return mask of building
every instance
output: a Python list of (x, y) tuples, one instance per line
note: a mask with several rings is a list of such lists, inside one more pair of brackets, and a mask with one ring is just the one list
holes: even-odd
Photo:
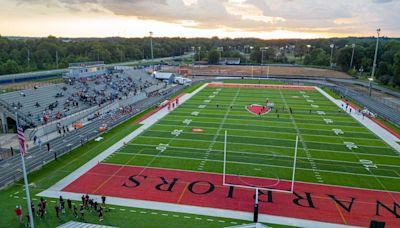
[(176, 75), (173, 73), (157, 72), (155, 72), (151, 75), (156, 79), (158, 79), (168, 83), (169, 84), (170, 84), (174, 83)]
[(219, 62), (220, 65), (239, 65), (241, 61), (241, 59), (239, 58), (221, 58)]
[(88, 62), (70, 63), (69, 66), (67, 76), (70, 77), (78, 78), (85, 77), (94, 77), (99, 75), (103, 75), (108, 73), (108, 71), (103, 61), (97, 61), (93, 62)]

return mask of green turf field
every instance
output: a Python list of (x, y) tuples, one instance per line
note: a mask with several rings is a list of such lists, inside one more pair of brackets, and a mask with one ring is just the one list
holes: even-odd
[[(296, 135), (300, 137), (295, 180), (300, 181), (373, 189), (400, 191), (400, 186), (396, 183), (400, 178), (400, 159), (397, 152), (347, 114), (342, 111), (317, 91), (310, 91), (246, 88), (227, 88), (207, 87), (120, 150), (110, 156), (103, 162), (107, 163), (178, 169), (222, 173), (223, 166), (224, 131), (228, 130), (227, 173), (261, 177), (277, 178), (290, 180), (292, 176), (294, 148)], [(250, 104), (265, 104), (266, 100), (274, 103), (274, 109), (267, 114), (260, 116), (248, 112), (245, 107)], [(192, 132), (192, 128), (202, 128), (205, 132)], [(332, 129), (339, 129), (344, 133), (337, 135)], [(289, 107), (293, 110), (293, 114), (288, 113)]]
[[(134, 226), (143, 227), (183, 227), (189, 224), (193, 227), (222, 227), (246, 224), (250, 222), (241, 220), (189, 214), (145, 209), (115, 206), (111, 205), (111, 210), (105, 213), (104, 217), (104, 221), (99, 221), (96, 213), (87, 212), (85, 216), (85, 221), (91, 223), (120, 227), (130, 227)], [(98, 142), (93, 140), (63, 156), (59, 157), (58, 160), (46, 164), (43, 168), (28, 175), (29, 183), (34, 184), (30, 187), (31, 199), (34, 204), (38, 204), (38, 198), (36, 194), (50, 187), (57, 182), (130, 133), (141, 125), (131, 123), (135, 120), (154, 108), (151, 108), (146, 111), (132, 118), (102, 135), (106, 140)], [(0, 191), (0, 209), (2, 213), (2, 219), (0, 219), (0, 227), (26, 227), (26, 218), (23, 224), (18, 224), (14, 211), (16, 205), (22, 205), (24, 216), (27, 212), (26, 201), (22, 179), (15, 185)], [(68, 209), (66, 214), (61, 214), (60, 218), (56, 218), (54, 207), (56, 200), (47, 198), (48, 206), (47, 214), (44, 219), (35, 218), (35, 227), (56, 227), (71, 220), (81, 221), (81, 218), (76, 219)], [(270, 227), (291, 227), (282, 225), (269, 224)], [(80, 202), (73, 202), (78, 206)]]

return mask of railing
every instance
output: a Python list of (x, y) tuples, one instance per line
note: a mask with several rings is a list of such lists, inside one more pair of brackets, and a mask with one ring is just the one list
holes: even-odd
[[(29, 117), (24, 114), (25, 113), (19, 112), (18, 115), (20, 118), (26, 125), (31, 126), (36, 126), (35, 122)], [(4, 111), (8, 111), (10, 116), (11, 115), (14, 116), (16, 110), (7, 103), (4, 101), (0, 99), (0, 106), (1, 106), (6, 110)]]
[[(171, 96), (186, 88), (186, 86), (178, 86), (171, 88), (165, 96), (148, 98), (137, 102), (133, 105), (137, 104), (138, 110), (121, 116), (117, 119), (114, 120), (109, 117), (104, 119), (98, 119), (80, 129), (75, 130), (67, 135), (71, 139), (66, 141), (66, 138), (60, 137), (50, 140), (51, 144), (59, 141), (60, 148), (55, 151), (51, 150), (51, 154), (46, 151), (38, 151), (34, 153), (34, 157), (26, 163), (27, 172), (29, 173), (39, 169), (49, 162), (54, 161), (54, 152), (59, 157), (82, 145), (88, 141), (93, 139), (99, 136), (102, 132), (90, 130), (93, 129), (97, 129), (105, 121), (112, 121), (108, 123), (108, 129), (111, 129), (148, 108), (156, 105)], [(11, 171), (5, 167), (0, 173), (0, 184), (0, 189), (15, 183), (22, 178), (22, 173), (18, 169)], [(0, 162), (1, 167), (6, 163), (10, 163), (12, 167), (18, 167), (19, 161), (19, 156), (15, 156), (7, 160)], [(77, 140), (82, 133), (85, 137), (81, 140)], [(34, 146), (31, 150), (37, 150), (38, 146)]]

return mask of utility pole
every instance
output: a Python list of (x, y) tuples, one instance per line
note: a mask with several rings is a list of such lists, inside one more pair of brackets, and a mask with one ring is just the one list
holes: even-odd
[(372, 92), (372, 81), (374, 80), (376, 65), (378, 51), (379, 43), (379, 38), (381, 30), (379, 27), (376, 31), (377, 31), (377, 38), (375, 50), (373, 66), (371, 76), (371, 78), (369, 78), (369, 96), (371, 96)]

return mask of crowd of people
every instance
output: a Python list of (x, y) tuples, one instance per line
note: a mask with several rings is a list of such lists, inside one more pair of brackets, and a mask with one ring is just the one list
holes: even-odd
[[(145, 77), (145, 75), (134, 75), (138, 72), (122, 71), (117, 73), (101, 75), (93, 77), (77, 78), (69, 78), (65, 80), (64, 85), (54, 87), (59, 91), (50, 93), (53, 101), (49, 103), (49, 97), (44, 96), (43, 99), (32, 100), (32, 92), (26, 93), (22, 91), (18, 93), (21, 98), (14, 101), (10, 104), (14, 109), (20, 110), (30, 117), (38, 124), (46, 124), (51, 121), (61, 119), (76, 112), (90, 107), (97, 106), (101, 107), (114, 101), (125, 97), (137, 95), (141, 92), (145, 92), (146, 89), (160, 82), (150, 77)], [(33, 106), (33, 109), (28, 108)], [(39, 88), (35, 88), (37, 91)]]
[[(56, 218), (61, 219), (61, 215), (67, 215), (71, 216), (80, 221), (85, 221), (85, 213), (87, 217), (89, 214), (96, 215), (100, 221), (104, 221), (104, 213), (110, 210), (106, 208), (106, 196), (101, 196), (101, 202), (98, 202), (87, 194), (81, 196), (81, 203), (75, 203), (70, 199), (64, 199), (61, 195), (54, 205), (54, 213)], [(48, 203), (42, 196), (36, 206), (32, 201), (31, 206), (32, 215), (34, 219), (37, 218), (43, 220), (50, 215), (49, 210)], [(20, 224), (24, 224), (24, 213), (21, 205), (17, 205), (14, 211), (17, 218), (17, 220)], [(25, 215), (25, 220), (27, 228), (30, 226), (30, 219), (28, 210)]]

